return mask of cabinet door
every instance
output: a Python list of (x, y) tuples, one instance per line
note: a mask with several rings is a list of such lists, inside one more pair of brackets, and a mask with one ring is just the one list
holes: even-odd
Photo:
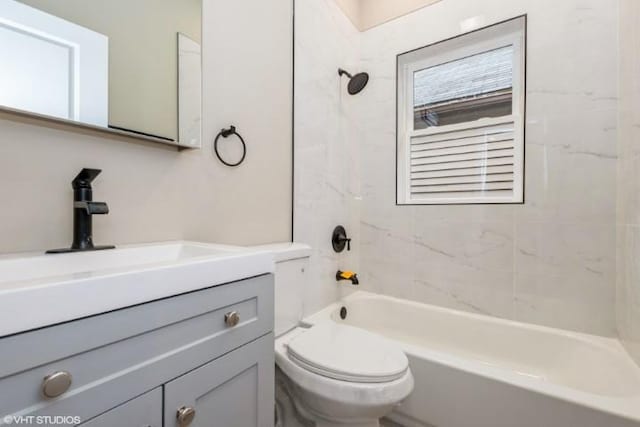
[(84, 427), (162, 427), (162, 388), (160, 387), (147, 393), (117, 407), (80, 425)]
[[(274, 341), (273, 334), (268, 334), (225, 355), (165, 385), (165, 427), (274, 427)], [(183, 421), (178, 420), (181, 413)]]

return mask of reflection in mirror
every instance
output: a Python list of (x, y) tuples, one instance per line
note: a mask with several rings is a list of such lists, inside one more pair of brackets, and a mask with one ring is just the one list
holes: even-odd
[(107, 2), (82, 0), (0, 0), (0, 106), (95, 126), (128, 131), (194, 147), (200, 146), (201, 98), (201, 0), (111, 0)]
[(201, 138), (201, 95), (202, 91), (201, 82), (201, 45), (184, 34), (178, 34), (178, 109), (179, 139), (184, 145), (193, 146), (199, 146)]

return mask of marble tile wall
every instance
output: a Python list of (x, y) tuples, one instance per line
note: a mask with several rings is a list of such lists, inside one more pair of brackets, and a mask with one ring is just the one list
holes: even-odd
[(640, 148), (638, 144), (640, 137), (640, 4), (635, 0), (622, 0), (620, 6), (620, 90), (619, 135), (618, 142), (620, 158), (618, 172), (618, 213), (617, 230), (618, 234), (617, 302), (616, 309), (618, 330), (622, 341), (636, 361), (640, 364), (640, 263), (640, 161)]
[(359, 209), (359, 190), (358, 133), (353, 124), (357, 99), (348, 95), (346, 88), (347, 80), (338, 76), (339, 66), (355, 73), (358, 63), (359, 33), (332, 0), (295, 0), (295, 46), (294, 185), (294, 241), (310, 244), (313, 248), (308, 277), (310, 282), (305, 283), (305, 314), (310, 314), (324, 307), (349, 291), (348, 285), (336, 283), (335, 274), (338, 269), (358, 271), (357, 245), (353, 245), (352, 251), (336, 254), (331, 247), (331, 235), (335, 226), (343, 224), (354, 241), (358, 241)]
[[(610, 336), (615, 334), (617, 115), (617, 49), (618, 3), (598, 0), (482, 0), (446, 0), (359, 34), (331, 0), (296, 0), (295, 165), (294, 239), (314, 245), (306, 311), (311, 313), (339, 297), (347, 287), (335, 285), (331, 277), (337, 267), (358, 269), (363, 289), (447, 307), (562, 328)], [(528, 15), (528, 65), (525, 205), (395, 206), (395, 64), (397, 54), (460, 34), (465, 31), (522, 15)], [(366, 89), (356, 97), (348, 96), (335, 71), (340, 66), (369, 72), (371, 79)], [(328, 238), (335, 223), (346, 223), (355, 240), (354, 250), (346, 256), (333, 254)]]
[[(361, 128), (361, 197), (360, 265), (365, 289), (428, 303), (534, 323), (604, 335), (615, 335), (616, 192), (617, 70), (617, 3), (597, 0), (503, 0), (447, 0), (362, 33), (361, 42), (361, 68), (371, 73), (371, 83), (360, 97), (358, 124)], [(473, 25), (484, 26), (524, 14), (528, 16), (526, 182), (524, 205), (428, 206), (395, 206), (395, 62), (397, 54), (454, 36)]]

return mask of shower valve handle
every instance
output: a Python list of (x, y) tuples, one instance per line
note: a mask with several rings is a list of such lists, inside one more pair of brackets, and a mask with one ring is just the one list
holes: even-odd
[(351, 250), (350, 245), (352, 239), (347, 237), (343, 235), (339, 235), (337, 239), (337, 242), (341, 244), (346, 243), (347, 247), (347, 251), (349, 251)]
[(352, 239), (347, 237), (346, 229), (342, 226), (337, 226), (334, 230), (332, 236), (332, 245), (334, 250), (338, 253), (342, 252), (346, 246), (347, 250), (350, 251), (351, 249), (350, 244)]
[(351, 238), (344, 238), (343, 241), (346, 241), (347, 245), (347, 251), (350, 251), (351, 250), (350, 246), (351, 240)]

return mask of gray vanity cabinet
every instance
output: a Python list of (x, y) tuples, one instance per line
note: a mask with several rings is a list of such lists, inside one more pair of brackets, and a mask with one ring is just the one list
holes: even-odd
[(197, 414), (191, 426), (245, 427), (273, 427), (274, 358), (273, 353), (273, 276), (268, 274), (176, 296), (0, 339), (0, 424), (15, 424), (11, 417), (31, 416), (40, 417), (76, 416), (83, 427), (147, 427), (178, 426), (177, 411), (183, 406), (193, 406)]
[(142, 395), (80, 425), (82, 427), (162, 427), (162, 417), (163, 397), (162, 388), (160, 387)]
[(170, 382), (165, 385), (165, 427), (183, 427), (185, 423), (180, 423), (180, 416), (190, 414), (194, 418), (189, 427), (266, 427), (273, 426), (273, 392), (274, 365), (273, 336), (268, 335), (242, 347), (208, 364)]

